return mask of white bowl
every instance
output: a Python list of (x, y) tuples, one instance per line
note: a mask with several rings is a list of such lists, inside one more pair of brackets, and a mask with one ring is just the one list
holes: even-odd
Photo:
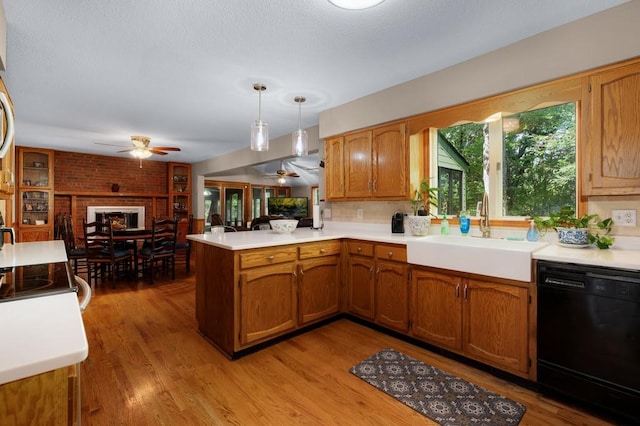
[(273, 230), (278, 233), (284, 234), (293, 232), (296, 228), (298, 223), (298, 219), (279, 219), (275, 220), (270, 220), (270, 224)]

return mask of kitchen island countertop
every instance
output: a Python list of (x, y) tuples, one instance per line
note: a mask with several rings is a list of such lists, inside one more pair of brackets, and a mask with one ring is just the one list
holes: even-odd
[[(0, 303), (0, 324), (4, 324), (0, 331), (0, 339), (2, 350), (0, 350), (0, 385), (81, 362), (88, 357), (88, 344), (76, 292), (9, 301)], [(63, 240), (20, 243), (13, 245), (5, 244), (0, 253), (0, 266), (7, 267), (67, 261)]]

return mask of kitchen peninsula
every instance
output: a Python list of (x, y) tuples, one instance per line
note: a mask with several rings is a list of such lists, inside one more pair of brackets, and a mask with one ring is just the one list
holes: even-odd
[[(536, 381), (536, 277), (516, 279), (407, 263), (417, 256), (409, 251), (431, 238), (391, 233), (387, 225), (331, 223), (323, 230), (297, 229), (291, 234), (279, 234), (269, 231), (190, 235), (196, 254), (196, 315), (199, 329), (205, 338), (230, 358), (237, 358), (256, 346), (344, 313), (533, 381)], [(576, 255), (586, 262), (597, 262), (598, 258), (610, 266), (629, 267), (628, 260), (638, 251), (631, 251), (623, 244), (611, 250), (573, 250), (551, 244), (538, 244), (530, 250), (531, 262), (524, 267), (532, 271), (536, 258), (576, 263)], [(507, 230), (503, 241), (511, 243), (506, 237), (522, 230)]]
[[(72, 424), (79, 413), (79, 363), (88, 357), (88, 345), (76, 291), (60, 293), (14, 300), (9, 297), (0, 303), (0, 321), (4, 326), (0, 331), (0, 339), (3, 349), (0, 353), (0, 419), (4, 419), (2, 424)], [(31, 265), (56, 264), (67, 261), (63, 240), (7, 244), (0, 251), (0, 269)], [(3, 285), (3, 291), (8, 291)]]

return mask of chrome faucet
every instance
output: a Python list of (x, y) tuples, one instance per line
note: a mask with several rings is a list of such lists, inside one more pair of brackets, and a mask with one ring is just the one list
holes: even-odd
[(490, 236), (489, 210), (488, 199), (488, 194), (485, 192), (482, 199), (480, 211), (480, 222), (479, 226), (482, 233), (482, 238), (489, 238)]

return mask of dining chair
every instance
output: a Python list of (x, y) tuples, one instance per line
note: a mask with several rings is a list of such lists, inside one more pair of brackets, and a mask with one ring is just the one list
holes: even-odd
[[(189, 240), (180, 241), (180, 238), (178, 238), (175, 244), (176, 256), (176, 261), (184, 260), (186, 265), (186, 270), (188, 274), (190, 271), (190, 263), (191, 245), (191, 241)], [(193, 233), (193, 215), (191, 214), (188, 219), (187, 234), (188, 235)]]
[(163, 219), (153, 218), (152, 225), (152, 233), (151, 238), (144, 242), (142, 247), (139, 251), (137, 256), (142, 265), (142, 273), (149, 272), (150, 278), (150, 283), (154, 284), (154, 275), (156, 267), (160, 262), (161, 269), (165, 272), (170, 268), (172, 275), (172, 279), (175, 279), (175, 263), (176, 251), (177, 223), (177, 219)]
[(56, 219), (54, 231), (54, 238), (59, 239), (64, 241), (65, 248), (68, 260), (72, 262), (74, 273), (74, 275), (78, 275), (78, 272), (87, 272), (87, 254), (85, 248), (77, 245), (77, 243), (73, 228), (73, 223), (71, 215), (67, 213), (59, 213)]
[(83, 225), (86, 255), (87, 255), (87, 274), (89, 284), (94, 288), (92, 281), (97, 283), (99, 276), (104, 284), (105, 275), (109, 275), (111, 279), (112, 288), (115, 288), (115, 282), (117, 277), (126, 273), (130, 272), (133, 255), (132, 251), (127, 249), (117, 249), (114, 243), (111, 223), (93, 222), (88, 223), (83, 218)]

